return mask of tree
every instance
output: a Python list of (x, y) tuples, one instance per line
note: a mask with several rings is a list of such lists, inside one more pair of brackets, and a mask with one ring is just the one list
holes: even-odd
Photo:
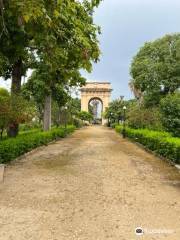
[(147, 108), (137, 103), (132, 104), (127, 110), (127, 122), (129, 126), (136, 129), (139, 128), (147, 128), (153, 130), (162, 130), (163, 128), (161, 121), (161, 116), (158, 108), (156, 107)]
[[(0, 88), (0, 125), (1, 137), (2, 139), (2, 135), (5, 129), (6, 129), (8, 133), (8, 128), (9, 124), (13, 124), (16, 125), (20, 123), (24, 123), (32, 120), (35, 115), (35, 112), (34, 105), (30, 103), (32, 102), (28, 102), (21, 96), (14, 96), (16, 95), (11, 96), (6, 89), (4, 89)], [(10, 132), (14, 135), (12, 136), (16, 136), (17, 132), (16, 134), (16, 128), (12, 128), (15, 132)]]
[[(95, 5), (96, 7), (99, 1), (93, 1), (89, 5), (87, 0), (82, 2), (74, 2), (67, 6), (66, 11), (65, 34), (65, 38), (62, 42), (62, 38), (57, 38), (56, 42), (56, 46), (57, 53), (61, 53), (63, 48), (64, 54), (57, 55), (53, 65), (52, 64), (52, 60), (55, 56), (51, 56), (50, 62), (53, 67), (49, 72), (49, 67), (45, 68), (48, 70), (48, 75), (55, 77), (49, 78), (46, 82), (48, 81), (49, 93), (45, 96), (44, 115), (44, 130), (50, 130), (50, 111), (51, 113), (50, 106), (51, 102), (50, 101), (52, 93), (51, 92), (52, 85), (61, 82), (65, 80), (67, 85), (72, 86), (77, 86), (82, 78), (80, 75), (79, 70), (83, 68), (90, 72), (92, 68), (92, 61), (97, 62), (100, 53), (98, 45), (97, 34), (99, 29), (95, 25), (94, 26), (92, 12)], [(72, 9), (75, 11), (72, 14)]]
[(67, 111), (67, 121), (72, 124), (77, 117), (78, 119), (79, 114), (81, 110), (81, 103), (80, 99), (76, 98), (69, 97), (69, 98), (66, 104), (67, 108), (66, 113)]
[(71, 98), (67, 105), (71, 114), (72, 117), (77, 117), (79, 113), (81, 110), (81, 100), (78, 98)]
[(9, 122), (10, 114), (10, 106), (9, 102), (10, 100), (10, 96), (7, 90), (3, 88), (0, 88), (0, 137), (2, 140), (2, 136), (4, 131), (7, 127)]
[(93, 115), (90, 113), (85, 111), (81, 111), (78, 115), (79, 119), (83, 120), (81, 121), (86, 121), (91, 122), (89, 121), (93, 120)]
[(8, 134), (8, 136), (15, 137), (17, 134), (18, 129), (15, 127), (13, 126), (19, 126), (20, 123), (24, 123), (32, 121), (36, 114), (36, 110), (34, 105), (33, 102), (25, 100), (22, 95), (12, 95), (11, 97), (10, 95), (9, 109), (10, 107), (9, 121), (9, 125), (11, 128), (8, 127), (7, 132), (8, 133), (8, 131), (11, 131), (11, 134)]
[(8, 90), (4, 88), (0, 88), (0, 97), (7, 97), (8, 98), (10, 96)]
[(107, 120), (108, 118), (110, 122), (118, 123), (121, 120), (123, 120), (123, 106), (126, 106), (128, 109), (130, 105), (131, 105), (134, 100), (125, 101), (118, 99), (117, 99), (113, 101), (109, 104), (109, 106), (106, 110), (104, 114), (104, 116)]
[(167, 97), (163, 98), (160, 103), (160, 110), (162, 114), (162, 122), (166, 130), (173, 133), (175, 136), (180, 137), (180, 92), (178, 92), (176, 93), (171, 95), (167, 95)]
[[(49, 0), (40, 1), (32, 0), (23, 0), (5, 1), (1, 0), (0, 5), (1, 14), (0, 17), (1, 22), (0, 29), (0, 60), (4, 63), (0, 73), (4, 78), (12, 78), (11, 92), (16, 95), (20, 93), (21, 87), (21, 77), (25, 75), (28, 68), (45, 69), (44, 76), (46, 80), (46, 85), (51, 88), (56, 82), (54, 82), (58, 75), (71, 75), (79, 69), (83, 68), (89, 71), (92, 69), (91, 60), (97, 61), (100, 53), (98, 46), (97, 33), (99, 29), (93, 22), (93, 18), (92, 14), (94, 7), (98, 6), (100, 1), (96, 0), (89, 1), (85, 0), (83, 2), (64, 0), (59, 1)], [(45, 113), (50, 113), (51, 94), (49, 90), (45, 99), (44, 116), (47, 125), (44, 130), (48, 130), (50, 125), (50, 117)], [(17, 133), (18, 125), (13, 125)], [(13, 128), (11, 124), (10, 130)]]
[[(93, 7), (97, 5), (99, 1), (92, 1), (91, 4), (87, 1), (79, 2), (72, 2), (67, 4), (67, 1), (64, 0), (66, 8), (61, 9), (61, 5), (57, 7), (57, 13), (59, 12), (60, 16), (52, 17), (52, 19), (56, 20), (57, 28), (59, 27), (59, 31), (63, 31), (63, 35), (59, 36), (57, 34), (57, 29), (54, 31), (52, 31), (53, 41), (52, 48), (50, 52), (44, 51), (41, 55), (41, 61), (38, 65), (37, 72), (38, 78), (45, 83), (46, 88), (44, 100), (44, 130), (49, 130), (51, 123), (51, 98), (53, 94), (53, 89), (57, 84), (63, 86), (69, 87), (81, 85), (85, 83), (85, 79), (82, 78), (79, 71), (82, 67), (88, 71), (91, 71), (92, 67), (91, 61), (97, 61), (100, 53), (98, 45), (97, 32), (99, 29), (93, 22), (93, 17), (92, 15)], [(63, 20), (61, 14), (64, 14)], [(63, 23), (63, 29), (61, 28)], [(57, 24), (58, 22), (60, 26)]]
[(132, 61), (131, 68), (131, 73), (132, 79), (130, 84), (132, 89), (135, 89), (137, 93), (141, 92), (141, 94), (148, 103), (150, 105), (154, 105), (158, 104), (161, 98), (170, 93), (174, 93), (180, 86), (180, 34), (174, 34), (172, 35), (167, 35), (164, 37), (155, 41), (146, 43), (139, 51)]
[[(69, 124), (73, 124), (78, 121), (79, 112), (81, 111), (81, 106), (80, 99), (76, 98), (73, 98), (69, 96), (67, 96), (66, 103), (65, 103), (62, 105), (58, 105), (58, 102), (54, 100), (53, 99), (52, 106), (52, 123), (58, 126), (66, 121)], [(66, 106), (66, 109), (63, 107)], [(63, 103), (62, 100), (61, 103)]]
[[(11, 90), (12, 95), (16, 95), (20, 94), (21, 86), (21, 77), (26, 74), (27, 69), (33, 66), (34, 63), (37, 62), (37, 54), (43, 50), (42, 48), (47, 44), (47, 40), (44, 33), (50, 26), (50, 18), (48, 18), (48, 4), (46, 8), (46, 3), (42, 1), (28, 0), (29, 1), (20, 0), (8, 1), (1, 0), (0, 3), (0, 43), (1, 47), (0, 51), (0, 55), (4, 62), (3, 66), (1, 69), (0, 76), (4, 77), (5, 79), (10, 78), (12, 79)], [(9, 134), (14, 136), (14, 132), (18, 132), (18, 125), (10, 124)], [(12, 102), (12, 107), (17, 107)], [(43, 43), (41, 40), (44, 35)]]
[[(0, 0), (0, 8), (1, 12), (0, 19), (1, 24), (0, 25), (0, 43), (1, 47), (0, 52), (1, 59), (3, 59), (5, 63), (0, 73), (5, 79), (12, 78), (11, 90), (13, 94), (17, 94), (20, 92), (21, 84), (21, 77), (25, 75), (26, 71), (31, 65), (32, 61), (36, 59), (37, 51), (40, 51), (40, 40), (50, 24), (50, 19), (48, 19), (48, 9), (43, 1), (27, 0), (29, 1), (20, 0), (8, 1)], [(48, 42), (44, 39), (44, 44)]]
[[(60, 115), (62, 106), (68, 105), (69, 110), (73, 109), (73, 102), (71, 102), (72, 99), (69, 94), (70, 90), (72, 86), (81, 86), (85, 83), (85, 79), (80, 75), (79, 71), (72, 71), (65, 75), (66, 76), (59, 74), (61, 73), (55, 74), (50, 74), (46, 69), (42, 68), (37, 70), (33, 72), (32, 76), (28, 79), (28, 81), (23, 87), (23, 92), (24, 96), (28, 99), (29, 99), (33, 98), (36, 103), (39, 113), (41, 120), (43, 120), (43, 115), (44, 117), (44, 121), (43, 121), (45, 124), (45, 119), (47, 119), (48, 123), (44, 125), (44, 130), (49, 129), (49, 127), (51, 120), (51, 110), (48, 111), (50, 112), (43, 112), (48, 108), (46, 108), (44, 103), (47, 96), (51, 95), (50, 99), (50, 101), (52, 97), (53, 105), (53, 115), (54, 113), (53, 120), (57, 119), (56, 120), (56, 125)], [(49, 85), (48, 83), (49, 79), (54, 79), (53, 84)], [(47, 104), (47, 106), (51, 107), (51, 104)]]

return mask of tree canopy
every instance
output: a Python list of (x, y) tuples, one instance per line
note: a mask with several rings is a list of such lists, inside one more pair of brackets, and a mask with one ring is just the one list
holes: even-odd
[(171, 132), (176, 136), (180, 137), (180, 92), (177, 92), (177, 93), (169, 95), (161, 100), (160, 105), (160, 110), (162, 114), (162, 121), (163, 125), (167, 131)]
[[(56, 86), (74, 86), (80, 84), (85, 81), (80, 76), (79, 70), (83, 68), (88, 71), (92, 71), (92, 61), (97, 62), (100, 54), (99, 45), (97, 35), (100, 31), (99, 27), (94, 24), (93, 19), (93, 9), (99, 5), (100, 0), (86, 0), (80, 1), (58, 0), (42, 0), (38, 1), (34, 0), (1, 0), (0, 3), (0, 63), (2, 63), (0, 69), (0, 75), (6, 79), (11, 77), (12, 81), (11, 90), (12, 94), (19, 94), (21, 90), (21, 78), (26, 75), (27, 69), (31, 68), (36, 70), (37, 81), (44, 82), (44, 89), (47, 97), (51, 96)], [(48, 102), (50, 105), (50, 97)]]
[(132, 77), (131, 84), (136, 91), (140, 91), (143, 97), (147, 97), (147, 100), (153, 100), (159, 102), (161, 97), (169, 93), (175, 92), (180, 86), (180, 34), (173, 34), (171, 35), (167, 35), (162, 38), (156, 40), (152, 42), (145, 43), (145, 44), (139, 51), (132, 61), (131, 68), (130, 72)]

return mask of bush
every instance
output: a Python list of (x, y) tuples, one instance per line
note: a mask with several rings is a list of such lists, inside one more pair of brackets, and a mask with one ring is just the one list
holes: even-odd
[(7, 139), (3, 141), (0, 142), (0, 163), (4, 163), (8, 162), (33, 149), (42, 145), (45, 145), (54, 140), (65, 137), (68, 134), (74, 131), (76, 127), (72, 126), (67, 126), (67, 128), (66, 129), (61, 127), (59, 128), (55, 128), (50, 131), (46, 132), (39, 131), (37, 132), (29, 133), (20, 135), (15, 138)]
[(133, 106), (128, 110), (127, 115), (128, 125), (133, 128), (147, 128), (153, 130), (162, 130), (163, 127), (162, 126), (160, 115), (158, 108), (153, 107), (149, 108), (146, 108), (137, 104)]
[(93, 115), (90, 113), (85, 111), (81, 111), (80, 113), (79, 111), (78, 118), (81, 119), (83, 121), (88, 121), (88, 122), (92, 120), (93, 120)]
[(110, 126), (112, 128), (116, 128), (117, 125), (118, 127), (118, 123), (111, 123)]
[(81, 128), (83, 126), (83, 122), (79, 119), (74, 118), (73, 121), (73, 126), (74, 124), (76, 128)]
[(172, 132), (174, 136), (180, 137), (180, 93), (176, 93), (176, 94), (169, 95), (161, 100), (160, 104), (160, 108), (162, 115), (162, 121), (163, 125), (167, 131)]
[(36, 122), (30, 122), (28, 123), (20, 124), (19, 127), (19, 132), (30, 131), (34, 129), (42, 129), (42, 125)]
[[(130, 138), (140, 143), (145, 146), (159, 155), (164, 157), (174, 162), (175, 163), (180, 163), (180, 138), (178, 138), (172, 137), (170, 133), (164, 132), (153, 131), (146, 129), (138, 129), (126, 128), (126, 135)], [(115, 127), (115, 128), (117, 132), (121, 132), (123, 127), (119, 125)]]

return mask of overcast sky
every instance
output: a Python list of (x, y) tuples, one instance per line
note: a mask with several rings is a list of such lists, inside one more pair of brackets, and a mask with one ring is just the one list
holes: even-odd
[(113, 89), (113, 98), (117, 98), (121, 95), (123, 95), (128, 99), (132, 97), (132, 94), (128, 86), (128, 83), (130, 79), (129, 70), (132, 57), (136, 54), (138, 50), (146, 41), (150, 41), (160, 37), (168, 33), (180, 32), (180, 0), (104, 0), (103, 2), (96, 12), (95, 17), (95, 22), (101, 26), (102, 30), (102, 34), (100, 37), (101, 48), (102, 54), (100, 63), (96, 64), (93, 71), (90, 75), (84, 74), (89, 80), (102, 81), (111, 81)]
[[(123, 95), (128, 99), (133, 97), (128, 86), (129, 79), (130, 81), (129, 69), (132, 58), (137, 52), (139, 48), (146, 42), (160, 37), (168, 33), (180, 32), (180, 0), (104, 0), (103, 2), (97, 10), (95, 16), (95, 22), (101, 26), (102, 34), (100, 37), (101, 48), (102, 54), (100, 62), (94, 66), (94, 70), (91, 74), (83, 73), (83, 74), (88, 80), (99, 81), (109, 81), (112, 83), (113, 93), (113, 99)], [(0, 85), (7, 85), (4, 81), (0, 80)]]

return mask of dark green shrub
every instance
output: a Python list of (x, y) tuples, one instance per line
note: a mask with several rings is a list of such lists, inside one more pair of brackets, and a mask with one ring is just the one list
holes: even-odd
[(92, 120), (93, 120), (93, 115), (90, 113), (85, 111), (81, 111), (80, 113), (79, 111), (78, 118), (81, 119), (83, 121), (88, 121), (88, 122)]
[(162, 115), (162, 121), (163, 125), (167, 131), (172, 132), (175, 136), (180, 137), (180, 93), (176, 93), (176, 94), (169, 95), (161, 100), (160, 104), (160, 108)]
[(147, 128), (153, 130), (162, 130), (162, 126), (160, 114), (158, 108), (153, 107), (149, 108), (146, 108), (137, 104), (132, 106), (131, 107), (127, 112), (127, 120), (128, 124), (130, 127), (138, 129), (139, 128)]
[[(172, 137), (170, 133), (164, 132), (153, 131), (146, 129), (138, 129), (126, 128), (126, 135), (130, 138), (140, 143), (149, 149), (153, 151), (159, 155), (164, 157), (176, 163), (180, 163), (180, 138), (178, 138)], [(115, 128), (117, 132), (121, 132), (123, 127), (119, 125), (115, 127)]]
[(35, 129), (41, 129), (42, 127), (42, 125), (36, 122), (31, 122), (27, 123), (21, 124), (19, 125), (19, 129), (20, 133), (22, 131), (29, 131)]
[(74, 118), (73, 121), (73, 126), (74, 124), (76, 128), (81, 128), (83, 126), (83, 122), (79, 119)]
[(50, 142), (59, 138), (63, 138), (64, 137), (75, 130), (75, 126), (67, 126), (67, 128), (66, 129), (61, 127), (52, 129), (51, 131), (45, 132), (40, 131), (27, 134), (22, 134), (18, 136), (15, 138), (6, 139), (6, 140), (0, 142), (0, 163), (5, 163), (10, 161), (31, 150), (39, 146), (48, 144)]
[(110, 126), (112, 128), (116, 128), (114, 127), (118, 126), (118, 123), (111, 123)]

